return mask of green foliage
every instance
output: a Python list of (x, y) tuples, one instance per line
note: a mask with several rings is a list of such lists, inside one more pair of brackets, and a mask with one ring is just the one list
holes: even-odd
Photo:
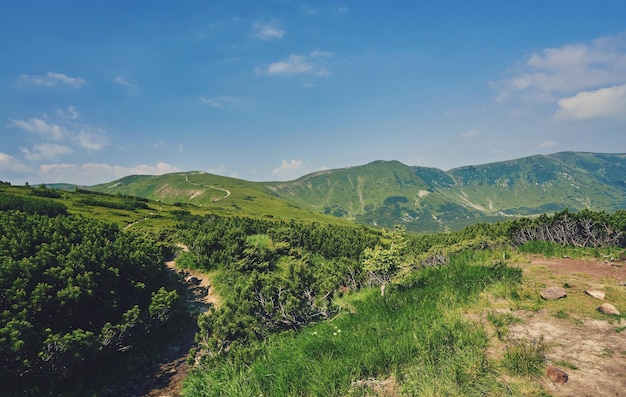
[(61, 198), (61, 194), (57, 191), (52, 189), (47, 189), (44, 184), (44, 186), (40, 187), (41, 188), (34, 189), (31, 191), (31, 195), (40, 197), (51, 198)]
[(519, 271), (502, 265), (490, 266), (480, 265), (484, 256), (479, 253), (464, 252), (451, 258), (449, 266), (420, 270), (421, 282), (410, 285), (402, 285), (392, 294), (381, 297), (375, 290), (367, 289), (347, 297), (345, 305), (351, 309), (334, 318), (332, 322), (322, 322), (302, 328), (298, 331), (271, 335), (263, 343), (255, 343), (254, 353), (235, 363), (214, 362), (195, 371), (185, 382), (184, 395), (203, 396), (276, 396), (297, 395), (342, 396), (351, 395), (351, 382), (373, 378), (382, 379), (394, 375), (400, 389), (408, 395), (428, 395), (428, 389), (437, 389), (444, 395), (507, 395), (507, 389), (496, 380), (497, 369), (488, 360), (485, 351), (487, 340), (486, 334), (461, 315), (459, 310), (469, 302), (477, 301), (480, 292), (492, 283), (518, 280)]
[(167, 282), (167, 275), (163, 265), (163, 250), (155, 242), (121, 230), (115, 225), (77, 216), (58, 216), (32, 215), (15, 211), (0, 212), (0, 351), (0, 364), (3, 369), (0, 380), (2, 390), (21, 390), (26, 393), (52, 377), (57, 385), (74, 373), (92, 367), (105, 353), (127, 348), (157, 325), (169, 319), (173, 307), (178, 298), (176, 291), (168, 291), (163, 287)]
[(146, 202), (138, 198), (125, 197), (121, 202), (119, 202), (103, 199), (99, 199), (91, 197), (88, 197), (81, 199), (77, 202), (83, 205), (125, 210), (144, 209), (149, 208)]
[(383, 231), (383, 237), (390, 240), (388, 247), (384, 248), (378, 245), (373, 249), (367, 247), (363, 252), (363, 263), (364, 271), (368, 273), (376, 285), (385, 285), (391, 281), (405, 264), (405, 250), (407, 243), (405, 236), (405, 226), (397, 225), (392, 231)]
[(33, 197), (19, 196), (0, 192), (0, 211), (8, 211), (13, 210), (22, 211), (31, 214), (37, 214), (46, 215), (51, 217), (64, 214), (68, 211), (66, 205), (49, 200)]
[(502, 362), (503, 367), (510, 375), (521, 376), (538, 376), (542, 373), (545, 366), (545, 360), (546, 346), (543, 339), (534, 339), (530, 340), (522, 339), (511, 341), (507, 346)]

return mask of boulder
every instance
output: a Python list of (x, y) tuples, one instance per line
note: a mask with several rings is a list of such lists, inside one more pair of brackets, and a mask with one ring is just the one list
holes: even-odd
[(617, 309), (616, 307), (611, 304), (607, 303), (603, 304), (597, 308), (598, 311), (604, 314), (611, 315), (620, 315), (620, 313)]
[(561, 287), (555, 286), (554, 287), (550, 287), (543, 289), (540, 293), (541, 297), (546, 300), (555, 300), (559, 299), (564, 298), (568, 295), (565, 289)]
[(546, 371), (549, 378), (552, 382), (562, 384), (566, 383), (568, 380), (568, 374), (562, 370), (556, 367), (552, 366), (548, 366), (547, 370)]
[(594, 298), (602, 300), (604, 299), (606, 295), (603, 291), (593, 290), (586, 290), (585, 293), (590, 296)]

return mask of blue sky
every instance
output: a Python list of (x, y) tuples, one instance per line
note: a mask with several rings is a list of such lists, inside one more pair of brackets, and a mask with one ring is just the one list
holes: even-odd
[(562, 151), (626, 152), (626, 1), (385, 1), (236, 1), (31, 1), (0, 2), (0, 179), (15, 184), (64, 182), (88, 185), (110, 181), (126, 175), (198, 170), (255, 181), (289, 180), (317, 170), (358, 165), (381, 159), (444, 169)]

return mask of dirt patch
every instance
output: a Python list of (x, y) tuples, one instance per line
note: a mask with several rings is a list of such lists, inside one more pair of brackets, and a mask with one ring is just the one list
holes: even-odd
[(626, 264), (623, 262), (615, 262), (599, 260), (586, 260), (566, 258), (561, 259), (537, 257), (530, 257), (529, 263), (520, 263), (514, 264), (524, 269), (531, 267), (544, 266), (548, 268), (556, 274), (561, 274), (570, 275), (578, 273), (592, 277), (596, 279), (610, 278), (619, 282), (626, 281)]
[[(538, 292), (543, 286), (564, 285), (568, 288), (568, 296), (561, 300), (550, 302), (537, 301), (541, 308), (537, 310), (515, 310), (510, 313), (523, 320), (521, 323), (511, 325), (509, 329), (509, 337), (514, 339), (522, 338), (530, 340), (543, 339), (547, 347), (546, 357), (548, 364), (556, 366), (568, 373), (569, 379), (567, 383), (560, 385), (553, 383), (545, 376), (542, 380), (543, 387), (554, 396), (626, 396), (626, 319), (615, 316), (605, 316), (598, 313), (596, 308), (605, 301), (615, 304), (621, 312), (626, 311), (626, 287), (620, 285), (626, 278), (626, 266), (622, 263), (595, 260), (563, 259), (549, 259), (538, 257), (533, 257), (526, 263), (515, 264), (523, 269), (525, 286)], [(590, 288), (607, 291), (607, 299), (603, 301), (584, 294), (585, 290)]]

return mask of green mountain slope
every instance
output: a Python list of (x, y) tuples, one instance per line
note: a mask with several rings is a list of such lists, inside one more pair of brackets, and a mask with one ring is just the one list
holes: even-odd
[(465, 201), (489, 214), (529, 215), (560, 210), (567, 207), (572, 210), (593, 209), (611, 211), (624, 208), (626, 204), (626, 155), (616, 155), (568, 152), (545, 156), (534, 156), (521, 159), (478, 166), (457, 168), (449, 172), (456, 182), (451, 190)]
[(356, 222), (381, 227), (390, 227), (398, 223), (404, 223), (409, 231), (432, 232), (456, 229), (480, 221), (492, 221), (556, 211), (566, 208), (573, 210), (589, 209), (611, 211), (626, 208), (626, 154), (604, 154), (573, 152), (565, 152), (549, 155), (540, 155), (502, 162), (456, 168), (446, 172), (435, 168), (408, 166), (397, 161), (376, 161), (365, 165), (317, 172), (289, 182), (252, 182), (197, 172), (178, 173), (159, 176), (133, 176), (88, 188), (101, 192), (135, 195), (170, 204), (185, 203), (226, 214), (295, 219), (313, 219), (338, 223)]
[(192, 171), (157, 176), (139, 175), (125, 177), (113, 182), (92, 186), (87, 189), (99, 192), (111, 194), (122, 194), (143, 197), (162, 203), (180, 205), (190, 205), (198, 211), (206, 211), (226, 215), (289, 219), (314, 220), (330, 223), (343, 224), (351, 223), (347, 220), (323, 214), (311, 208), (302, 208), (296, 203), (278, 197), (269, 190), (261, 183), (214, 175), (198, 171)]

